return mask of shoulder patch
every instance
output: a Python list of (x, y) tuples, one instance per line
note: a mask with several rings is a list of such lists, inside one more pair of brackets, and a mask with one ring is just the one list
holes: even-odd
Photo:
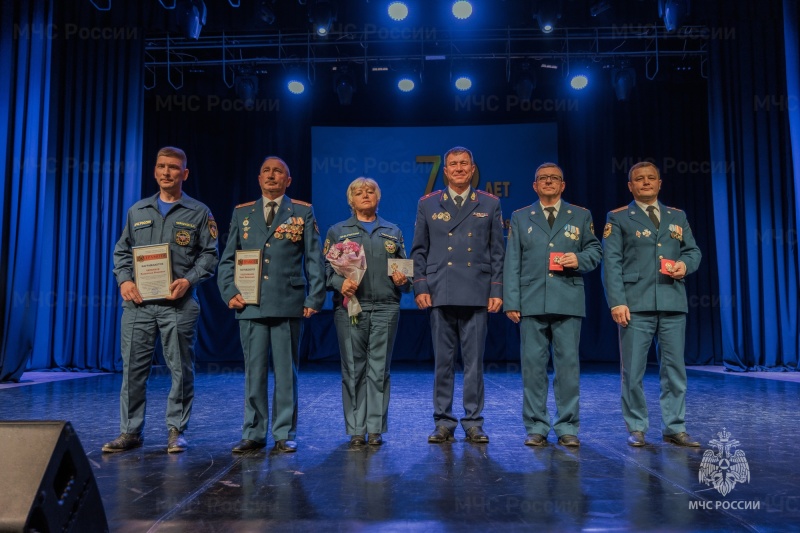
[(438, 195), (442, 193), (442, 190), (436, 190), (438, 191), (434, 191), (420, 198), (420, 200), (424, 200), (435, 195)]
[(307, 202), (302, 201), (293, 199), (291, 199), (291, 201), (293, 204), (297, 204), (302, 205), (307, 207), (311, 207), (311, 204)]
[(494, 199), (499, 199), (498, 197), (490, 193), (477, 189), (473, 189), (480, 194), (487, 196)]
[(250, 201), (252, 202), (248, 202), (236, 205), (235, 208), (239, 208), (251, 206), (255, 204), (257, 202), (255, 201)]
[(615, 213), (623, 211), (629, 208), (628, 207), (627, 205), (615, 209), (611, 211), (611, 213)]

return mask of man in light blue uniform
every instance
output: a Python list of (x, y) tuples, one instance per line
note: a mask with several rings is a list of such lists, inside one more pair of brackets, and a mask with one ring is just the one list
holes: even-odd
[(582, 319), (585, 315), (584, 274), (594, 270), (600, 263), (602, 249), (594, 231), (591, 213), (582, 207), (569, 204), (560, 198), (565, 187), (562, 169), (553, 163), (544, 163), (537, 168), (533, 188), (539, 197), (539, 202), (512, 213), (504, 267), (504, 308), (507, 316), (515, 323), (520, 323), (523, 391), (523, 420), (528, 436), (524, 444), (531, 446), (546, 446), (551, 420), (546, 406), (548, 387), (547, 367), (551, 346), (555, 374), (553, 384), (557, 415), (552, 427), (561, 445), (579, 447), (579, 344)]
[[(333, 226), (327, 232), (323, 253), (326, 257), (326, 270), (327, 288), (334, 291), (334, 316), (341, 359), (343, 413), (351, 447), (358, 447), (367, 444), (377, 446), (383, 444), (382, 434), (388, 430), (388, 410), (391, 384), (390, 365), (399, 317), (400, 293), (411, 290), (408, 278), (396, 269), (389, 275), (389, 260), (406, 258), (403, 235), (399, 227), (376, 214), (381, 195), (379, 186), (373, 179), (361, 177), (353, 181), (347, 189), (347, 199), (354, 216)], [(348, 241), (356, 243), (363, 248), (366, 260), (366, 270), (360, 283), (337, 274), (327, 257), (330, 247)], [(343, 296), (356, 298), (362, 310), (356, 317), (358, 323), (353, 323), (343, 302)]]
[(473, 189), (470, 185), (475, 169), (472, 153), (464, 147), (454, 147), (445, 154), (444, 174), (448, 188), (425, 196), (419, 200), (411, 257), (414, 262), (414, 281), (415, 301), (420, 309), (431, 308), (431, 324), (435, 362), (434, 395), (434, 420), (436, 428), (428, 438), (429, 443), (441, 443), (454, 440), (454, 431), (459, 422), (452, 414), (455, 360), (460, 346), (464, 367), (463, 404), (465, 413), (460, 422), (470, 442), (487, 443), (490, 439), (483, 429), (484, 386), (483, 375), (483, 360), (489, 312), (498, 312), (502, 306), (502, 286), (504, 251), (502, 214), (499, 199), (493, 195)]
[(687, 382), (684, 359), (686, 316), (688, 309), (684, 277), (699, 268), (701, 255), (684, 212), (658, 202), (657, 197), (662, 183), (657, 166), (646, 161), (632, 165), (628, 175), (628, 186), (634, 198), (632, 203), (609, 212), (603, 235), (603, 279), (606, 297), (613, 319), (619, 328), (622, 374), (622, 411), (629, 433), (628, 444), (637, 447), (645, 445), (644, 434), (648, 429), (649, 421), (643, 386), (648, 351), (654, 337), (660, 366), (660, 403), (662, 415), (661, 429), (664, 440), (680, 446), (699, 447), (698, 443), (685, 432), (685, 397)]
[[(269, 354), (272, 354), (274, 376), (272, 435), (275, 442), (273, 453), (291, 453), (296, 451), (297, 397), (297, 371), (299, 360), (299, 342), (302, 318), (308, 318), (321, 308), (325, 297), (324, 275), (318, 230), (311, 205), (285, 196), (285, 191), (292, 181), (288, 167), (282, 159), (270, 155), (262, 163), (258, 179), (262, 192), (262, 199), (236, 206), (233, 213), (228, 240), (220, 261), (217, 280), (221, 295), (230, 308), (236, 310), (245, 362), (245, 413), (241, 440), (231, 451), (238, 454), (266, 447), (266, 435), (268, 418), (267, 381)], [(262, 254), (260, 295), (259, 304), (246, 304), (234, 281), (237, 250), (260, 250)]]
[[(123, 301), (123, 313), (121, 323), (121, 342), (123, 365), (123, 381), (120, 394), (120, 437), (103, 445), (103, 452), (120, 452), (142, 446), (146, 401), (146, 385), (151, 367), (156, 334), (160, 332), (165, 361), (171, 372), (172, 383), (168, 399), (166, 418), (168, 433), (167, 451), (172, 453), (185, 451), (187, 444), (184, 434), (191, 413), (194, 394), (194, 346), (200, 309), (194, 290), (197, 285), (212, 276), (218, 262), (217, 227), (214, 218), (206, 206), (182, 192), (182, 184), (188, 177), (186, 153), (176, 147), (165, 147), (158, 151), (154, 174), (160, 190), (156, 195), (138, 202), (128, 210), (126, 225), (114, 251), (114, 271)], [(137, 287), (134, 271), (134, 247), (168, 243), (173, 281), (169, 287), (170, 296), (159, 300), (145, 300)]]

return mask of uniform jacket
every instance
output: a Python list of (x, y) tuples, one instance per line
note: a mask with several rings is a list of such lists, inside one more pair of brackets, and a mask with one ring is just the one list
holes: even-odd
[(496, 196), (470, 188), (463, 206), (458, 211), (447, 190), (437, 191), (419, 199), (411, 255), (414, 262), (414, 294), (430, 294), (433, 306), (457, 305), (470, 306), (487, 306), (489, 298), (502, 298), (503, 261), (504, 257), (503, 226), (500, 202)]
[(225, 304), (239, 292), (234, 283), (236, 250), (262, 250), (261, 281), (259, 305), (248, 305), (242, 310), (236, 310), (236, 319), (252, 319), (266, 317), (303, 317), (303, 307), (320, 310), (325, 298), (324, 275), (318, 230), (311, 205), (284, 196), (269, 232), (264, 218), (263, 197), (257, 201), (239, 205), (234, 209), (228, 239), (220, 261), (217, 278), (218, 286)]
[[(591, 213), (583, 208), (562, 201), (554, 226), (550, 227), (539, 202), (516, 211), (512, 214), (504, 266), (504, 311), (520, 311), (523, 316), (554, 314), (576, 316), (585, 316), (584, 274), (593, 270), (599, 265), (602, 255), (601, 245), (594, 233)], [(578, 268), (552, 272), (549, 267), (550, 252), (575, 253), (578, 259)]]
[[(374, 303), (399, 304), (401, 290), (407, 293), (410, 289), (410, 283), (403, 287), (397, 287), (388, 274), (388, 259), (393, 258), (406, 259), (403, 236), (399, 227), (378, 216), (371, 234), (367, 232), (354, 215), (349, 219), (336, 224), (329, 229), (326, 236), (323, 252), (324, 257), (332, 245), (349, 240), (363, 246), (366, 258), (367, 269), (355, 295), (364, 310), (369, 310)], [(334, 291), (334, 307), (342, 306), (341, 288), (345, 278), (335, 273), (330, 263), (325, 261), (327, 289)]]
[(128, 210), (126, 224), (114, 250), (114, 274), (119, 285), (126, 281), (134, 281), (133, 247), (169, 243), (173, 281), (180, 278), (186, 278), (193, 288), (212, 276), (219, 260), (217, 245), (217, 225), (208, 207), (184, 193), (164, 218), (158, 209), (158, 193), (151, 197), (138, 201)]
[(660, 273), (661, 259), (679, 260), (685, 262), (687, 274), (696, 271), (700, 264), (701, 256), (684, 211), (658, 203), (660, 218), (660, 228), (658, 232), (648, 215), (633, 201), (627, 206), (609, 212), (603, 235), (603, 279), (607, 302), (610, 308), (624, 304), (633, 312), (655, 311), (678, 312), (688, 312), (684, 279), (676, 280)]

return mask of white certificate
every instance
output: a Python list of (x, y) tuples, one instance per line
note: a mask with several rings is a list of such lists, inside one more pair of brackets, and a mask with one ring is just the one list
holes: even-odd
[(235, 257), (235, 265), (234, 282), (246, 304), (259, 304), (260, 297), (261, 263), (262, 253), (260, 248), (253, 250), (237, 250)]
[(150, 300), (163, 299), (171, 295), (169, 288), (172, 282), (172, 275), (169, 244), (160, 244), (147, 246), (133, 247), (134, 269), (134, 282), (143, 300)]
[(413, 276), (413, 259), (408, 259), (388, 258), (388, 270), (387, 272), (390, 277), (396, 270), (402, 273), (407, 277), (412, 278)]

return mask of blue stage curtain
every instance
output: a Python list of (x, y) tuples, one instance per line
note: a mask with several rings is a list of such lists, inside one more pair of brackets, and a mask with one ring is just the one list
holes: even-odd
[(718, 262), (720, 301), (727, 304), (720, 306), (723, 336), (723, 359), (729, 370), (796, 370), (798, 365), (798, 329), (797, 168), (800, 152), (795, 150), (793, 163), (791, 145), (798, 146), (797, 35), (798, 24), (796, 1), (771, 0), (763, 2), (738, 1), (727, 4), (713, 25), (717, 36), (710, 39), (709, 107), (715, 228)]
[(134, 8), (112, 16), (84, 5), (72, 6), (45, 0), (2, 4), (0, 60), (3, 73), (0, 89), (0, 127), (5, 128), (7, 142), (0, 149), (0, 160), (4, 164), (1, 212), (2, 216), (2, 347), (0, 380), (17, 380), (25, 369), (58, 368), (106, 370), (120, 369), (118, 351), (120, 308), (117, 287), (111, 271), (113, 246), (121, 231), (127, 207), (140, 197), (142, 171), (143, 39)]

